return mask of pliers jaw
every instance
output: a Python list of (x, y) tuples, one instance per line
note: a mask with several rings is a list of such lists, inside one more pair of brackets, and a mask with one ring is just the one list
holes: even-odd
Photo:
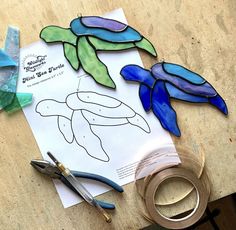
[(37, 160), (31, 160), (30, 164), (37, 170), (41, 173), (42, 173), (52, 178), (59, 179), (61, 177), (61, 173), (59, 169), (54, 165), (48, 161), (44, 160), (39, 160), (35, 159)]

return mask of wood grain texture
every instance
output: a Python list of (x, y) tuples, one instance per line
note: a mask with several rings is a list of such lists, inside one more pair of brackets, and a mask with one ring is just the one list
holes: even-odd
[[(158, 59), (181, 64), (203, 75), (217, 90), (225, 98), (229, 111), (229, 116), (225, 117), (215, 109), (208, 105), (194, 106), (190, 104), (179, 102), (173, 103), (178, 115), (178, 120), (182, 133), (182, 138), (173, 138), (176, 143), (191, 148), (195, 153), (199, 150), (204, 151), (206, 155), (206, 167), (210, 177), (212, 190), (211, 201), (232, 193), (236, 191), (236, 108), (235, 104), (236, 94), (236, 49), (235, 45), (236, 29), (236, 0), (209, 0), (205, 1), (179, 0), (99, 0), (84, 1), (80, 0), (61, 1), (57, 0), (52, 1), (40, 0), (2, 0), (0, 10), (0, 45), (3, 46), (7, 25), (14, 25), (19, 27), (21, 32), (21, 47), (38, 40), (40, 30), (45, 26), (51, 24), (68, 27), (71, 20), (78, 15), (100, 15), (118, 8), (122, 7), (130, 24), (153, 42), (159, 54)], [(116, 203), (117, 208), (113, 214), (113, 221), (111, 225), (106, 224), (93, 208), (84, 203), (64, 210), (51, 180), (36, 172), (28, 165), (31, 159), (41, 157), (40, 153), (30, 128), (22, 112), (9, 116), (1, 111), (0, 119), (0, 229), (7, 229), (138, 229), (148, 224), (138, 213), (135, 190), (133, 184), (125, 186), (125, 193), (121, 195), (111, 191), (101, 198)], [(158, 60), (141, 53), (144, 62), (147, 69)]]

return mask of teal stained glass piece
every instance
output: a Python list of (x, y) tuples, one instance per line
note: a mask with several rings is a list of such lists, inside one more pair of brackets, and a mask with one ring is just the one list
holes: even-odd
[(175, 64), (163, 62), (163, 67), (164, 71), (165, 71), (170, 74), (176, 75), (180, 77), (185, 79), (186, 80), (191, 81), (191, 83), (195, 84), (199, 84), (199, 85), (204, 83), (205, 81), (205, 79), (203, 78), (198, 74), (191, 71), (187, 69), (182, 66)]
[(75, 35), (80, 36), (93, 36), (101, 39), (106, 41), (122, 43), (139, 41), (143, 38), (142, 37), (137, 31), (130, 27), (129, 26), (124, 30), (120, 32), (109, 30), (105, 27), (104, 28), (98, 27), (100, 28), (92, 27), (88, 27), (84, 25), (81, 21), (81, 18), (77, 18), (72, 21), (70, 25), (72, 31)]
[(213, 87), (207, 82), (206, 81), (202, 84), (201, 85), (197, 85), (192, 82), (191, 83), (191, 79), (186, 80), (176, 75), (165, 72), (163, 67), (163, 63), (158, 63), (153, 66), (152, 65), (151, 71), (153, 75), (156, 79), (161, 79), (167, 81), (171, 83), (177, 87), (181, 90), (187, 93), (189, 93), (195, 95), (210, 97), (216, 96), (218, 94), (217, 93)]
[(32, 94), (30, 93), (15, 93), (12, 102), (4, 108), (5, 111), (9, 113), (12, 113), (22, 109), (22, 107), (24, 107), (31, 104), (32, 102)]
[(12, 58), (2, 50), (0, 48), (0, 67), (15, 66), (16, 66), (16, 62), (12, 60)]
[(13, 61), (14, 65), (6, 66), (1, 66), (0, 71), (0, 109), (4, 108), (5, 111), (9, 112), (13, 112), (19, 109), (24, 106), (29, 105), (32, 101), (32, 94), (17, 94), (16, 96), (16, 90), (19, 71), (19, 56), (20, 52), (19, 43), (19, 29), (15, 27), (9, 26), (8, 29), (6, 38), (5, 42), (4, 51)]

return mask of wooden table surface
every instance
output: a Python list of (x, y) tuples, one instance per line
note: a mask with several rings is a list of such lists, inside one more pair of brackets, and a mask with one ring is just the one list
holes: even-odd
[[(236, 191), (236, 108), (235, 103), (236, 93), (236, 0), (208, 0), (204, 1), (180, 0), (116, 0), (84, 1), (80, 0), (62, 1), (58, 0), (50, 1), (42, 0), (38, 1), (26, 0), (2, 0), (0, 7), (0, 45), (3, 46), (6, 29), (9, 24), (19, 27), (21, 32), (21, 47), (39, 40), (39, 32), (46, 25), (53, 24), (67, 27), (70, 21), (78, 15), (100, 15), (118, 8), (123, 8), (130, 26), (131, 25), (152, 41), (158, 52), (158, 59), (179, 63), (203, 75), (217, 90), (223, 97), (228, 105), (229, 113), (228, 118), (209, 105), (194, 106), (190, 104), (178, 102), (172, 102), (178, 114), (178, 121), (183, 134), (181, 138), (173, 138), (174, 142), (190, 148), (194, 151), (204, 151), (206, 158), (206, 167), (208, 171), (211, 183), (211, 201), (232, 193)], [(100, 197), (117, 204), (116, 212), (112, 213), (113, 221), (111, 225), (106, 224), (93, 208), (84, 203), (67, 209), (63, 208), (52, 181), (46, 178), (33, 170), (29, 163), (31, 159), (41, 157), (39, 150), (30, 128), (22, 112), (10, 116), (1, 111), (0, 119), (0, 229), (138, 229), (149, 224), (139, 215), (135, 198), (136, 194), (133, 183), (125, 186), (125, 192), (122, 196), (112, 191)], [(142, 58), (147, 68), (158, 61), (142, 53)]]

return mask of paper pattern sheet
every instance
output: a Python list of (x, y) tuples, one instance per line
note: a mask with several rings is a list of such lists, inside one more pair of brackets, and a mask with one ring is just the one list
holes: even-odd
[[(109, 71), (117, 86), (116, 90), (106, 88), (95, 83), (93, 79), (81, 70), (77, 72), (72, 69), (63, 54), (63, 48), (61, 44), (48, 44), (40, 41), (21, 49), (20, 58), (21, 63), (18, 86), (18, 91), (33, 93), (34, 101), (31, 105), (23, 109), (26, 117), (30, 125), (43, 157), (48, 160), (47, 151), (51, 151), (58, 159), (71, 169), (99, 174), (117, 182), (118, 184), (123, 185), (133, 181), (135, 168), (143, 155), (139, 153), (141, 148), (151, 142), (155, 142), (157, 147), (172, 142), (169, 135), (161, 126), (153, 114), (146, 114), (139, 100), (138, 93), (138, 85), (126, 82), (119, 74), (122, 67), (128, 64), (136, 64), (142, 66), (142, 62), (136, 49), (116, 53), (110, 52), (99, 53), (99, 57), (108, 67)], [(80, 202), (80, 198), (55, 179), (56, 188), (65, 208)], [(110, 189), (99, 182), (81, 180), (93, 195), (98, 195)], [(119, 9), (105, 16), (127, 23), (123, 11)], [(178, 155), (170, 160), (174, 162), (179, 162)]]

